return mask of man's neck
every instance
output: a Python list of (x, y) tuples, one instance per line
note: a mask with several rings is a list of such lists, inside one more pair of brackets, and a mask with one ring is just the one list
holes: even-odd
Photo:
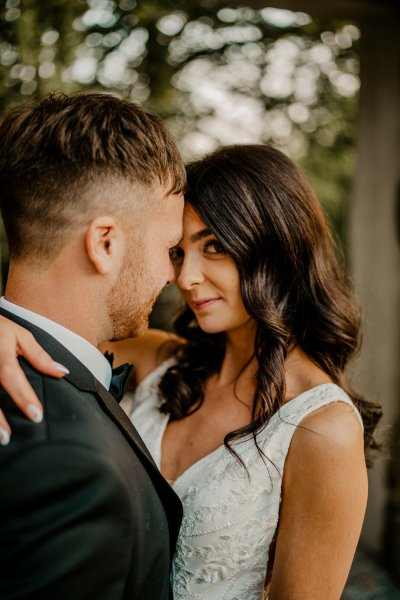
[(97, 306), (92, 302), (91, 296), (86, 289), (76, 289), (78, 284), (61, 278), (56, 279), (38, 275), (33, 282), (31, 277), (21, 277), (16, 273), (10, 273), (5, 292), (5, 298), (11, 302), (49, 319), (77, 334), (96, 346), (102, 341), (101, 335), (95, 325), (95, 320), (98, 316)]
[(0, 308), (7, 312), (3, 313), (10, 318), (16, 317), (22, 320), (22, 324), (30, 330), (32, 325), (34, 328), (38, 328), (53, 338), (89, 370), (100, 383), (108, 390), (111, 379), (111, 367), (108, 361), (103, 355), (100, 350), (86, 339), (60, 324), (44, 316), (19, 305), (4, 298), (0, 298)]

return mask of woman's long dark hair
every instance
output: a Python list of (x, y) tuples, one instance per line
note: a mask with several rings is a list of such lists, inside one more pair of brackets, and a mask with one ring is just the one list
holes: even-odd
[[(254, 352), (258, 365), (251, 424), (228, 434), (223, 441), (229, 450), (231, 441), (250, 434), (253, 438), (285, 401), (285, 361), (290, 347), (297, 343), (309, 357), (348, 393), (361, 413), (364, 423), (366, 449), (378, 447), (372, 434), (381, 414), (380, 406), (367, 401), (346, 383), (344, 369), (359, 344), (360, 318), (346, 284), (344, 273), (337, 260), (333, 240), (321, 207), (313, 191), (291, 161), (279, 151), (267, 145), (243, 145), (223, 148), (187, 166), (188, 186), (186, 199), (236, 263), (240, 276), (241, 292), (245, 308), (256, 324), (256, 336)], [(189, 341), (178, 350), (176, 364), (168, 369), (160, 383), (161, 410), (170, 414), (171, 420), (181, 419), (200, 407), (204, 398), (205, 383), (209, 376), (219, 371), (225, 353), (225, 334), (205, 334), (196, 323), (194, 314), (187, 306), (175, 323), (176, 332)]]

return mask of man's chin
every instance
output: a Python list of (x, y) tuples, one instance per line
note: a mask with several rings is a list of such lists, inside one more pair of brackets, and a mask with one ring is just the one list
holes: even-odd
[(148, 331), (149, 327), (149, 315), (147, 315), (147, 317), (140, 324), (135, 327), (133, 335), (130, 337), (139, 337), (146, 333)]
[(146, 319), (146, 322), (141, 323), (134, 326), (135, 327), (126, 328), (125, 331), (119, 333), (113, 341), (117, 341), (123, 339), (140, 337), (148, 331), (149, 327), (148, 319)]
[(128, 308), (127, 303), (126, 302), (122, 310), (112, 310), (110, 317), (113, 331), (112, 332), (113, 338), (109, 341), (118, 341), (123, 339), (140, 337), (149, 329), (149, 317), (154, 305), (157, 295), (154, 294), (152, 298), (146, 302), (148, 303), (133, 311)]

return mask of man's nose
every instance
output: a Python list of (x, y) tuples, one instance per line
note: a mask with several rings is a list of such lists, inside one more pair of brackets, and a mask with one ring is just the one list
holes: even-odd
[(170, 260), (169, 267), (169, 272), (167, 284), (170, 284), (174, 282), (176, 278), (175, 271), (175, 269)]

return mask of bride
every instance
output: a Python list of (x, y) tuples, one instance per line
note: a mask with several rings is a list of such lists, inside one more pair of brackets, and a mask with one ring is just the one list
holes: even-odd
[[(361, 530), (367, 497), (367, 480), (364, 450), (375, 446), (373, 435), (380, 409), (365, 400), (348, 385), (343, 372), (358, 343), (359, 321), (335, 255), (331, 236), (317, 199), (292, 162), (280, 152), (268, 146), (250, 145), (223, 148), (189, 165), (183, 239), (171, 255), (178, 285), (186, 304), (176, 323), (176, 336), (152, 329), (142, 337), (108, 344), (106, 349), (113, 353), (115, 365), (126, 361), (135, 363), (136, 390), (132, 393), (132, 419), (160, 469), (183, 501), (184, 515), (174, 561), (172, 578), (175, 600), (260, 600), (266, 592), (270, 600), (340, 599)], [(42, 370), (51, 369), (49, 361), (16, 325), (2, 318), (0, 326), (1, 362), (10, 362), (15, 349)], [(1, 381), (16, 398), (28, 394), (14, 358), (14, 381)]]

